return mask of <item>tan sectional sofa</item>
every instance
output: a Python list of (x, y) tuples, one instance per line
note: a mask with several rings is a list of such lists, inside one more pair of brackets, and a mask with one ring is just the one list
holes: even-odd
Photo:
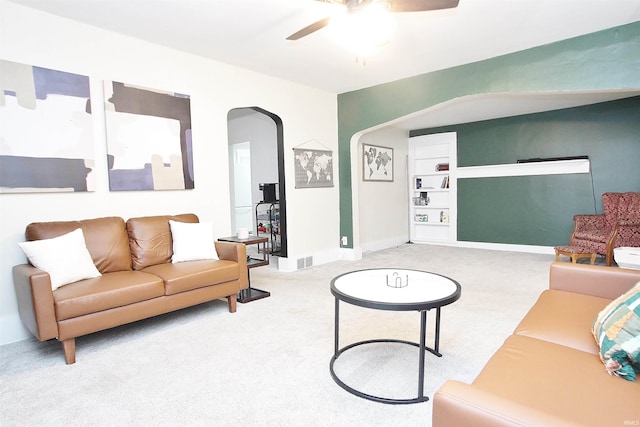
[(185, 223), (198, 223), (198, 217), (192, 213), (172, 216), (156, 216), (132, 218), (125, 222), (122, 218), (112, 217), (62, 222), (43, 222), (29, 224), (26, 230), (26, 241), (49, 239), (63, 235), (79, 228), (83, 231), (86, 246), (101, 276), (77, 281), (52, 290), (50, 275), (28, 263), (13, 267), (13, 274), (20, 315), (25, 326), (41, 341), (57, 338), (62, 343), (67, 364), (75, 363), (75, 338), (84, 335), (220, 298), (227, 298), (230, 313), (236, 312), (236, 294), (249, 285), (245, 245), (225, 242), (215, 242), (218, 260), (209, 259), (172, 263), (172, 236), (169, 220)]
[(534, 426), (592, 426), (596, 427), (634, 425), (640, 425), (640, 381), (633, 382), (608, 374), (599, 356), (599, 348), (590, 330), (598, 313), (612, 301), (640, 281), (640, 270), (556, 262), (551, 266), (549, 289), (545, 290), (515, 330), (488, 362), (471, 385), (448, 380), (436, 393), (433, 400), (433, 427)]

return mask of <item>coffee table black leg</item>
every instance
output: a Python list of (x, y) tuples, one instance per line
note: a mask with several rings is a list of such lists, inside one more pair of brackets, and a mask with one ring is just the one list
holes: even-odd
[(339, 351), (339, 302), (338, 298), (335, 298), (335, 317), (334, 322), (335, 320), (334, 329), (334, 355), (337, 355)]
[(440, 326), (440, 307), (438, 307), (436, 311), (436, 320), (435, 337), (435, 341), (434, 346), (435, 354), (439, 357), (443, 356), (439, 353)]
[(418, 399), (421, 400), (424, 398), (424, 381), (425, 359), (426, 337), (426, 326), (427, 314), (426, 310), (421, 311), (420, 336), (419, 359), (419, 367), (418, 390)]
[[(426, 345), (427, 310), (420, 311), (421, 316), (420, 325), (420, 341), (419, 343), (402, 340), (390, 339), (376, 339), (356, 342), (339, 349), (339, 299), (335, 298), (334, 341), (334, 354), (331, 359), (329, 369), (332, 377), (336, 383), (349, 392), (357, 396), (382, 403), (395, 404), (406, 404), (424, 402), (430, 399), (424, 395), (425, 363), (425, 359), (426, 351), (441, 357), (441, 354)], [(410, 399), (396, 399), (370, 395), (357, 390), (343, 382), (337, 375), (334, 370), (334, 364), (340, 356), (346, 351), (355, 347), (373, 343), (397, 343), (406, 344), (419, 347), (419, 364), (418, 387), (418, 397)], [(436, 339), (435, 348), (439, 348), (439, 309), (436, 320)]]

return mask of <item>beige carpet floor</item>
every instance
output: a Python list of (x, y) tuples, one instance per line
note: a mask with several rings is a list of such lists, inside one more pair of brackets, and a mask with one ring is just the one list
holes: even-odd
[[(416, 268), (449, 276), (462, 285), (462, 298), (442, 310), (441, 359), (427, 352), (424, 393), (430, 397), (448, 379), (471, 382), (547, 285), (548, 269), (554, 256), (410, 244), (364, 255), (360, 262), (341, 261), (284, 274), (269, 266), (251, 270), (252, 286), (272, 292), (271, 297), (238, 306), (236, 314), (228, 313), (225, 301), (220, 300), (77, 339), (77, 364), (65, 366), (60, 344), (54, 341), (42, 343), (31, 340), (0, 346), (0, 426), (297, 426), (431, 426), (432, 401), (408, 405), (390, 405), (368, 401), (347, 393), (332, 380), (329, 371), (334, 335), (334, 299), (328, 286), (332, 278), (347, 271), (375, 267)], [(417, 349), (410, 346), (377, 344), (346, 353), (336, 362), (336, 371), (348, 384), (375, 393), (404, 398), (417, 394)], [(418, 341), (419, 313), (378, 311), (341, 304), (341, 346), (360, 340), (380, 337)]]

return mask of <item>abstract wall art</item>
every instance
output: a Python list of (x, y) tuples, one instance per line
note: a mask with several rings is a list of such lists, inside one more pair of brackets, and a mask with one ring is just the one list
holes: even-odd
[(143, 190), (173, 190), (194, 189), (194, 183), (191, 129), (190, 99), (188, 95), (140, 87), (112, 81), (104, 81), (109, 181), (110, 191)]
[(89, 77), (25, 64), (0, 60), (0, 193), (95, 191), (95, 162), (91, 110)]

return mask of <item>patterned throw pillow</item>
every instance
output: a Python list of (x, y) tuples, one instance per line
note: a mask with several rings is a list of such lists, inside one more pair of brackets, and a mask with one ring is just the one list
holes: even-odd
[(592, 332), (600, 348), (600, 357), (609, 373), (623, 378), (630, 381), (635, 381), (637, 374), (640, 374), (640, 281), (634, 287), (613, 301), (598, 314), (592, 327)]

